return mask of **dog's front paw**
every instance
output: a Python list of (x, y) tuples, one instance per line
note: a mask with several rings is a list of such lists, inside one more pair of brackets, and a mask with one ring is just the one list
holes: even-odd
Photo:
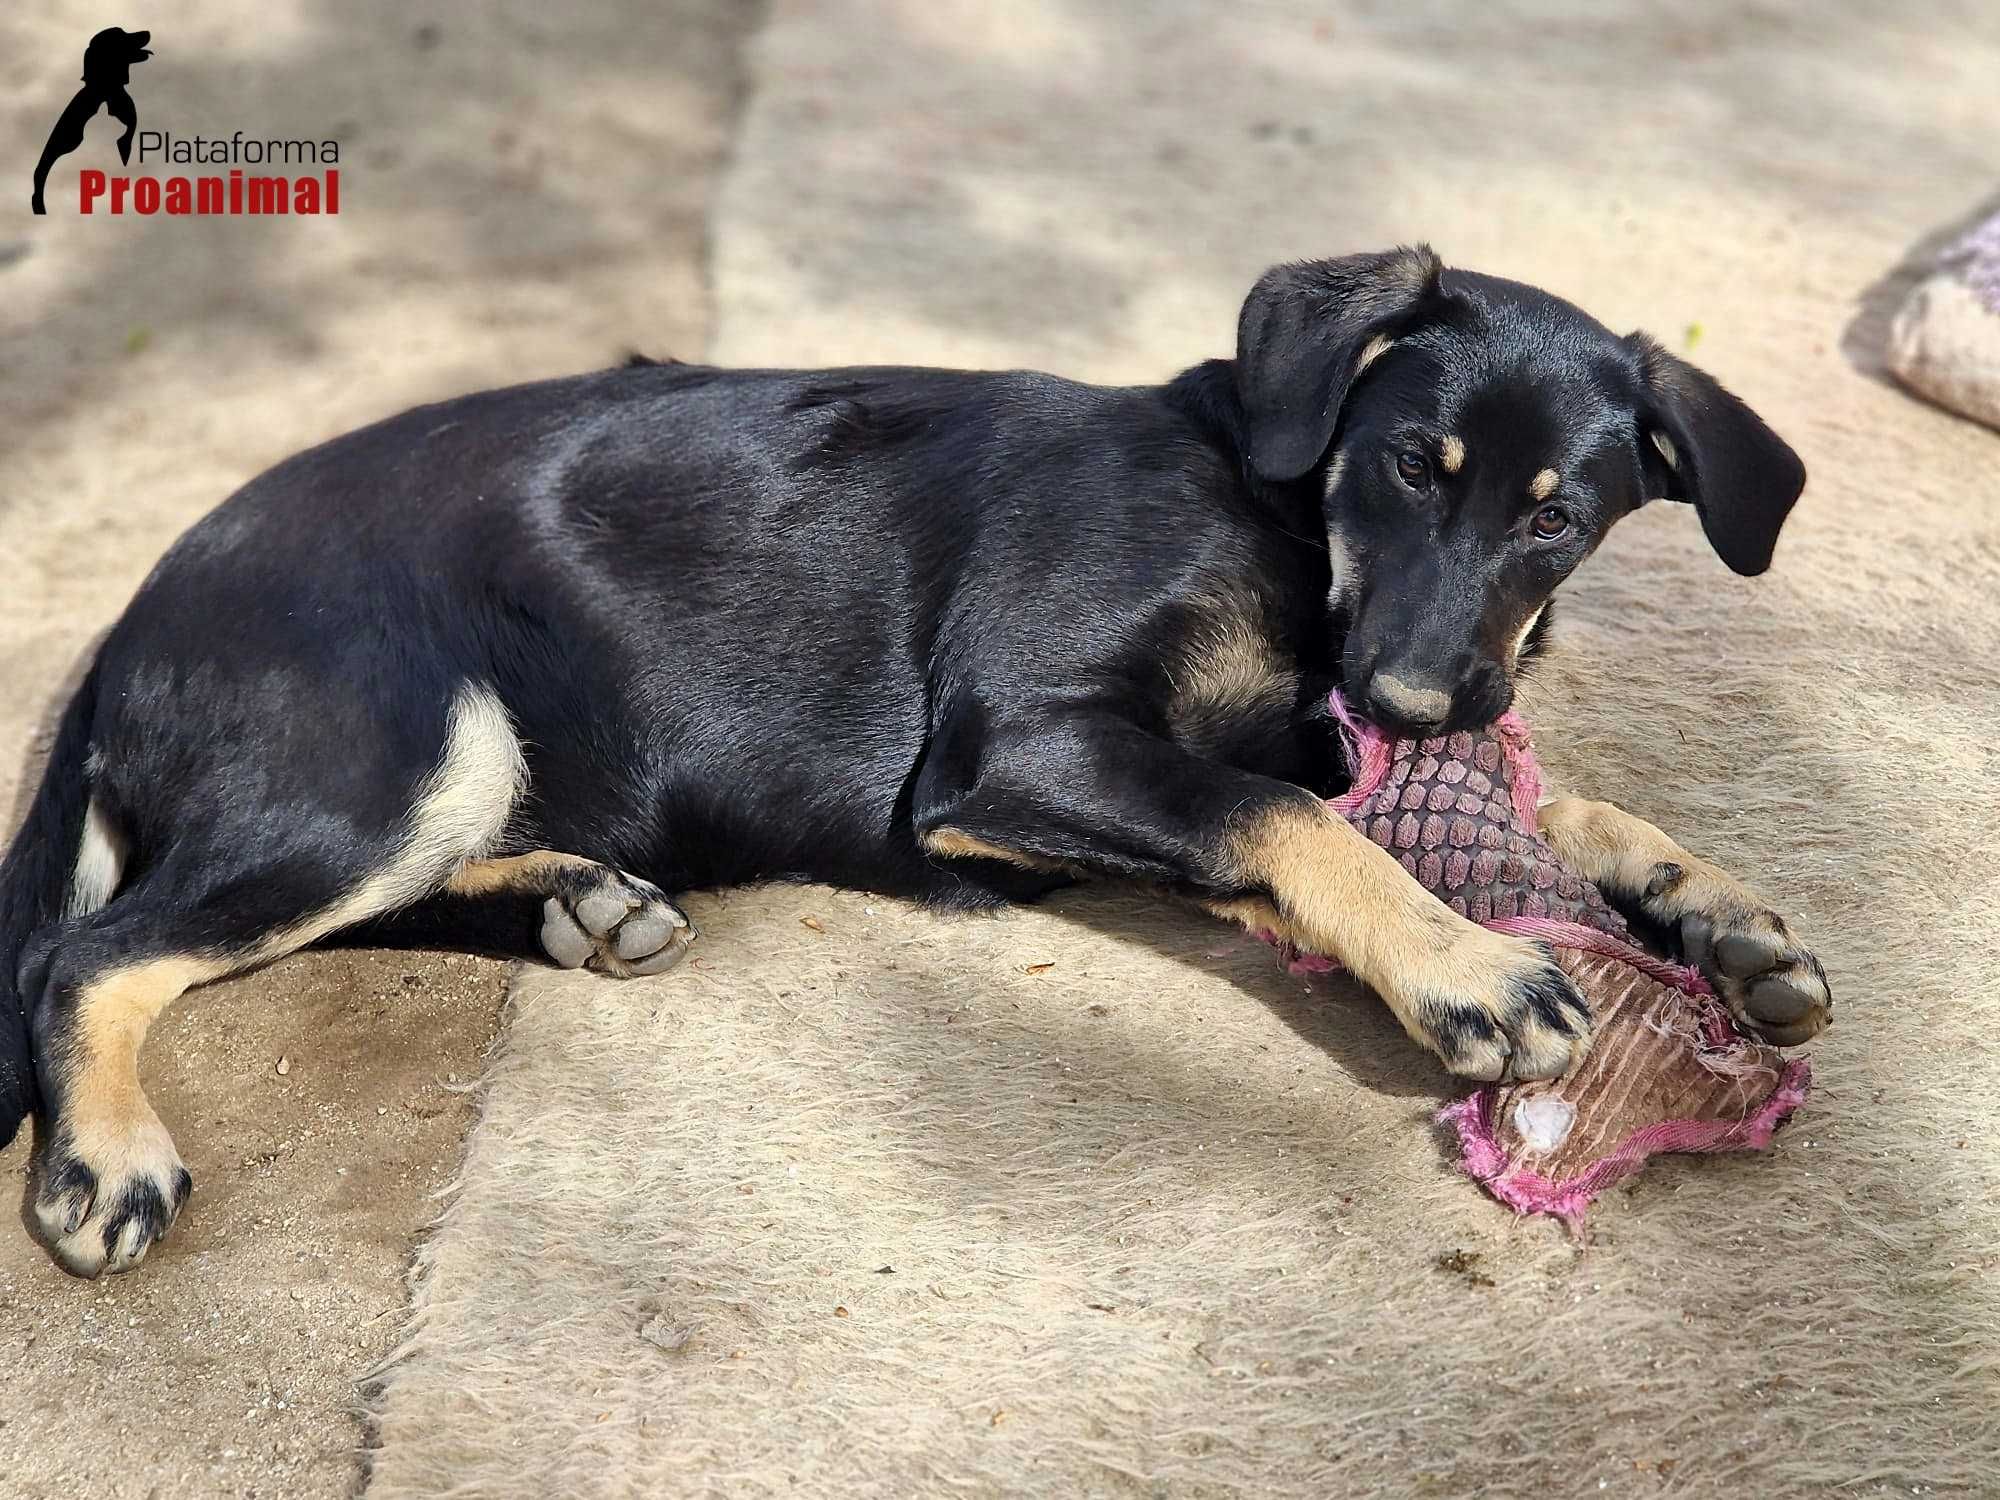
[(564, 968), (588, 967), (620, 978), (659, 974), (678, 963), (697, 934), (690, 920), (659, 888), (640, 878), (597, 865), (566, 877), (559, 892), (544, 902), (541, 942), (553, 961)]
[(167, 1230), (191, 1190), (192, 1180), (163, 1124), (147, 1110), (143, 1117), (114, 1125), (92, 1125), (75, 1131), (59, 1123), (41, 1164), (34, 1214), (55, 1257), (70, 1271), (86, 1278), (133, 1269)]
[(1467, 924), (1440, 960), (1404, 975), (1397, 1010), (1413, 1037), (1436, 1053), (1454, 1075), (1485, 1082), (1563, 1077), (1581, 1063), (1591, 1045), (1592, 1025), (1587, 1003), (1545, 947)]
[(1782, 917), (1729, 876), (1706, 864), (1667, 862), (1656, 866), (1640, 900), (1646, 917), (1679, 936), (1684, 962), (1699, 968), (1737, 1019), (1774, 1046), (1803, 1044), (1831, 1021), (1832, 1001), (1824, 969), (1813, 954), (1795, 941)]

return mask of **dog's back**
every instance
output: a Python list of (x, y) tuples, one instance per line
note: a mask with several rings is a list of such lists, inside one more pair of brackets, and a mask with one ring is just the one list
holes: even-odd
[[(899, 807), (932, 725), (934, 690), (978, 668), (1052, 677), (1078, 656), (1110, 650), (1155, 603), (1163, 579), (1148, 566), (1134, 576), (1131, 540), (1157, 536), (1182, 569), (1201, 565), (1203, 524), (1232, 537), (1208, 492), (1216, 459), (1147, 393), (1096, 390), (1043, 376), (874, 369), (806, 374), (653, 365), (489, 392), (406, 413), (299, 455), (259, 477), (188, 533), (160, 564), (103, 648), (109, 693), (100, 739), (133, 748), (116, 762), (168, 826), (162, 791), (179, 783), (144, 756), (173, 736), (127, 718), (171, 711), (177, 723), (237, 721), (247, 684), (280, 675), (300, 696), (270, 716), (394, 718), (410, 703), (441, 703), (448, 680), (491, 682), (520, 733), (541, 795), (517, 815), (519, 837), (554, 847), (588, 847), (682, 885), (796, 875), (924, 894), (940, 872), (908, 839)], [(1128, 476), (1140, 461), (1157, 470), (1148, 493), (1134, 493)], [(1104, 480), (1079, 483), (1078, 464), (1102, 466)], [(640, 825), (618, 809), (653, 809)]]

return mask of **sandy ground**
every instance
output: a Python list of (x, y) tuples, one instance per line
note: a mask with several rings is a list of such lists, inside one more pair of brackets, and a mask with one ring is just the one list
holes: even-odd
[[(199, 1187), (190, 1209), (147, 1273), (90, 1284), (69, 1279), (11, 1222), (0, 1255), (0, 1305), (15, 1376), (0, 1403), (0, 1468), (24, 1495), (347, 1494), (358, 1468), (353, 1381), (398, 1335), (411, 1242), (433, 1213), (429, 1200), (451, 1174), (468, 1116), (464, 1090), (493, 1031), (504, 965), (467, 957), (319, 954), (296, 957), (171, 1009), (150, 1040), (144, 1071), (150, 1094), (181, 1142)], [(7, 1180), (18, 1197), (27, 1154), (20, 1142), (6, 1155)]]
[(1698, 4), (1644, 12), (1577, 3), (1280, 4), (778, 0), (749, 52), (753, 89), (715, 218), (716, 359), (736, 364), (886, 361), (1029, 365), (1109, 381), (1155, 379), (1228, 346), (1242, 292), (1269, 261), (1431, 238), (1451, 262), (1550, 285), (1621, 329), (1648, 327), (1744, 394), (1803, 453), (1814, 479), (1765, 579), (1728, 575), (1686, 509), (1657, 504), (1624, 523), (1567, 590), (1555, 657), (1525, 706), (1557, 785), (1617, 801), (1727, 864), (1781, 908), (1827, 963), (1842, 1010), (1813, 1048), (1816, 1094), (1768, 1154), (1659, 1163), (1600, 1205), (1584, 1252), (1548, 1221), (1515, 1221), (1455, 1173), (1425, 1121), (1450, 1088), (1373, 1004), (1291, 979), (1225, 929), (1096, 890), (966, 924), (813, 889), (696, 898), (704, 949), (677, 973), (624, 986), (527, 969), (454, 1207), (426, 1247), (415, 1338), (384, 1402), (376, 1495), (1000, 1495), (1989, 1496), (2000, 1459), (2000, 1165), (1989, 1114), (2000, 1079), (1988, 797), (2000, 729), (1995, 437), (1880, 382), (1855, 324), (1909, 247), (1992, 195), (2000, 34), (1989, 8)]
[[(2000, 549), (1962, 482), (1993, 463), (1993, 440), (1872, 382), (1849, 340), (1858, 300), (1914, 243), (1992, 193), (2000, 36), (1975, 5), (1819, 7), (1809, 30), (1777, 11), (1720, 6), (1617, 25), (1590, 5), (1254, 7), (889, 3), (848, 14), (784, 0), (757, 41), (758, 100), (732, 148), (737, 44), (761, 18), (736, 4), (444, 10), (218, 0), (157, 31), (135, 89), (152, 124), (340, 136), (349, 177), (339, 221), (250, 225), (0, 215), (0, 739), (0, 809), (14, 806), (52, 700), (163, 545), (237, 482), (302, 445), (423, 399), (650, 351), (791, 363), (873, 359), (1038, 365), (1093, 379), (1150, 379), (1225, 346), (1242, 289), (1269, 260), (1432, 236), (1452, 260), (1552, 284), (1620, 326), (1649, 325), (1739, 387), (1806, 453), (1817, 483), (1769, 581), (1739, 582), (1697, 554), (1693, 517), (1656, 510), (1627, 524), (1577, 585), (1561, 657), (1534, 706), (1558, 777), (1667, 823), (1769, 889), (1821, 947), (1849, 1009), (1824, 1044), (1814, 1113), (1766, 1159), (1662, 1165), (1604, 1208), (1590, 1253), (1506, 1216), (1449, 1173), (1424, 1123), (1443, 1087), (1375, 1007), (1305, 991), (1226, 936), (1090, 892), (973, 929), (814, 890), (697, 898), (713, 946), (658, 986), (534, 979), (471, 1142), (459, 1235), (428, 1238), (427, 1344), (389, 1395), (383, 1493), (431, 1494), (486, 1464), (482, 1493), (680, 1489), (852, 1492), (1248, 1493), (1389, 1490), (1555, 1494), (1979, 1493), (1996, 1445), (1992, 999), (1977, 828), (1875, 814), (1910, 765), (1975, 782), (1989, 721), (1991, 624), (1975, 590), (1937, 586), (1940, 549), (1986, 580)], [(410, 1247), (455, 1163), (504, 971), (473, 959), (308, 954), (175, 1007), (146, 1054), (146, 1080), (198, 1178), (192, 1210), (139, 1276), (94, 1286), (64, 1278), (23, 1235), (0, 1236), (0, 1495), (342, 1494), (361, 1477), (355, 1379), (396, 1341)], [(68, 2), (0, 22), (0, 126), (19, 193), (98, 14)], [(1791, 610), (1842, 643), (1839, 662), (1775, 636)], [(704, 283), (704, 216), (730, 150), (718, 212), (717, 315)], [(1476, 1253), (1492, 1288), (1444, 1267)], [(1859, 723), (1858, 756), (1824, 745)]]
[[(101, 115), (51, 183), (49, 217), (27, 214), (30, 169), (103, 12), (67, 1), (10, 10), (0, 24), (0, 129), (8, 186), (0, 217), (0, 803), (10, 829), (39, 765), (52, 708), (91, 645), (172, 537), (246, 478), (294, 450), (424, 399), (610, 363), (631, 349), (694, 354), (706, 338), (702, 214), (732, 95), (734, 41), (755, 15), (728, 0), (600, 7), (572, 17), (526, 2), (461, 11), (390, 3), (209, 4), (152, 22), (154, 57), (133, 72), (144, 128), (340, 140), (344, 211), (321, 221), (81, 219), (70, 210), (79, 165), (115, 166), (116, 125)], [(157, 1026), (142, 1063), (146, 1084), (197, 1179), (192, 1205), (140, 1275), (90, 1285), (67, 1277), (10, 1220), (0, 1246), (0, 1495), (324, 1495), (349, 1493), (361, 1474), (355, 1383), (397, 1336), (411, 1246), (454, 1167), (470, 1112), (464, 1091), (495, 1031), (505, 966), (467, 956), (307, 954), (182, 1001)], [(0, 1159), (8, 1202), (25, 1207), (26, 1132)]]

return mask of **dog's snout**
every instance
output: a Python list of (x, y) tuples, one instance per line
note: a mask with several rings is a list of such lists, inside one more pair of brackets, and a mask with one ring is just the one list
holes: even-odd
[(1370, 679), (1366, 693), (1371, 716), (1386, 724), (1414, 732), (1435, 728), (1448, 720), (1454, 701), (1451, 692), (1433, 682), (1414, 676), (1406, 677), (1390, 671), (1377, 671)]

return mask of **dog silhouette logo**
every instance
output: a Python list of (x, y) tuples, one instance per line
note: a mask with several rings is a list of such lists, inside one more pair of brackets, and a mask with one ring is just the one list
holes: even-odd
[(82, 84), (60, 116), (47, 141), (34, 174), (32, 210), (37, 215), (45, 214), (44, 189), (50, 170), (60, 158), (83, 144), (87, 124), (102, 107), (126, 127), (117, 144), (121, 161), (129, 164), (138, 119), (137, 108), (127, 89), (132, 65), (150, 58), (150, 31), (129, 32), (115, 26), (98, 32), (89, 42), (84, 55)]

